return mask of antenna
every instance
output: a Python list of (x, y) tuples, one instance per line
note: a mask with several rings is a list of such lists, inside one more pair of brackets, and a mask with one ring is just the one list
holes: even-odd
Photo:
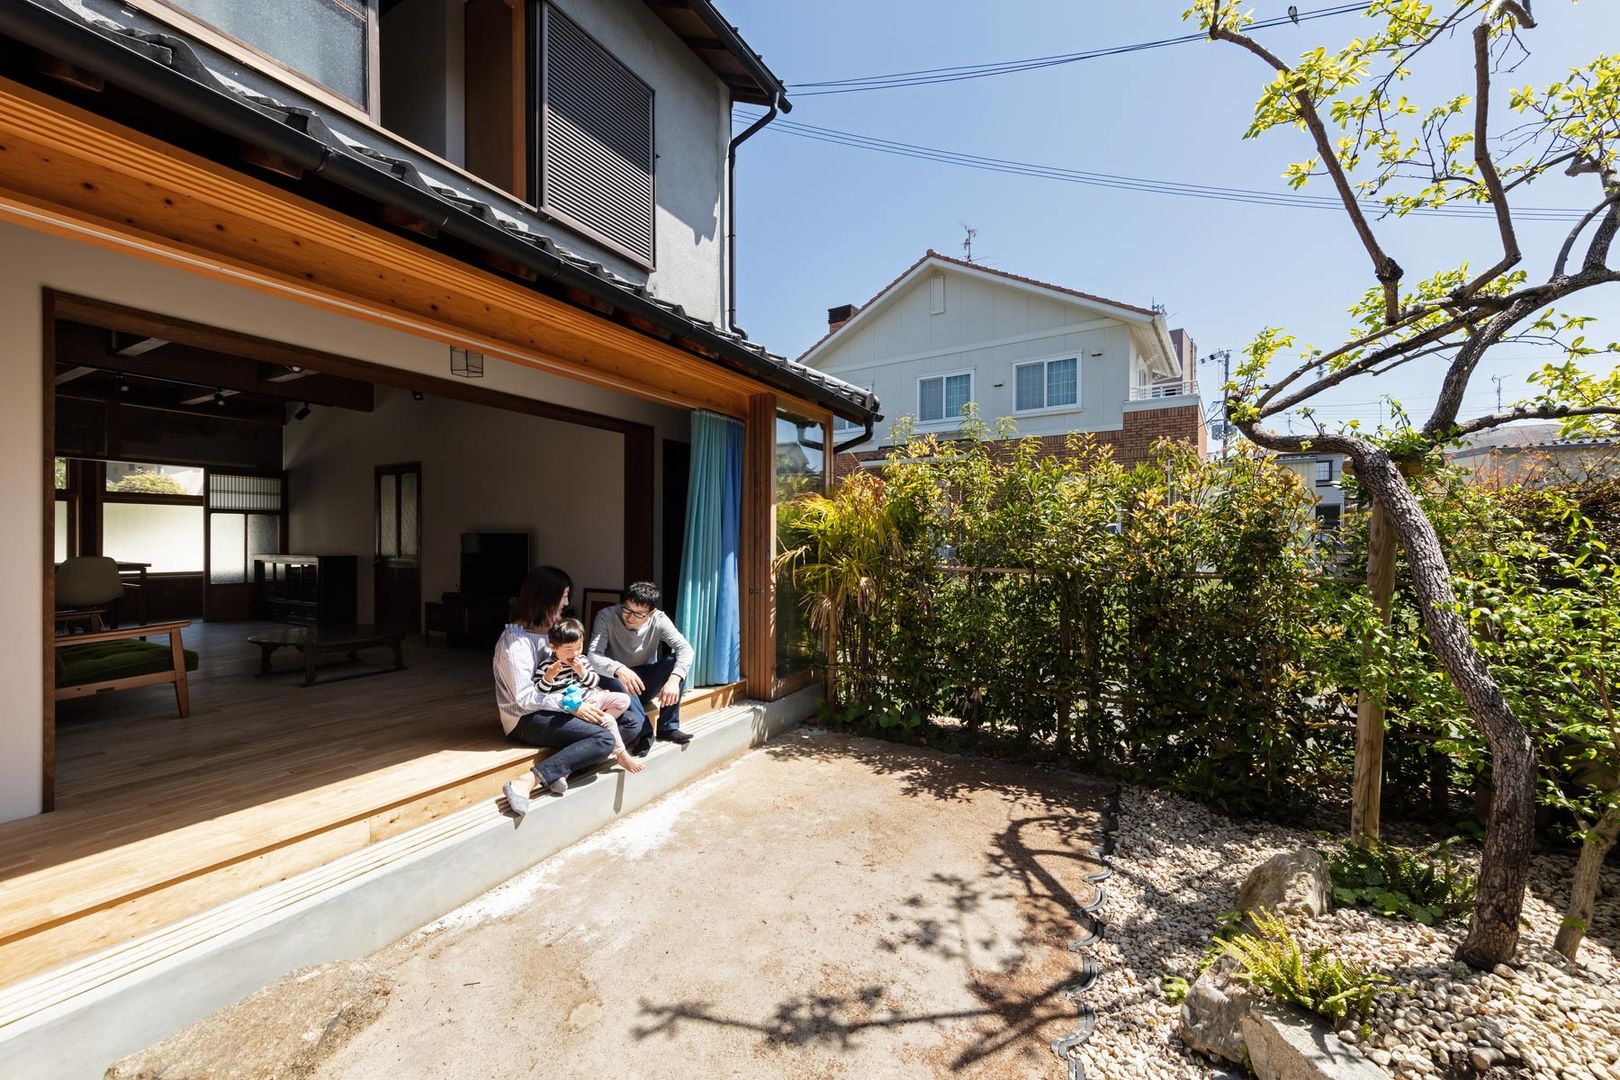
[(960, 223), (965, 232), (965, 238), (962, 245), (964, 253), (964, 261), (970, 263), (974, 262), (972, 247), (973, 241), (977, 234), (978, 230), (964, 222)]
[(1502, 387), (1506, 376), (1499, 374), (1490, 377), (1495, 385), (1496, 397), (1496, 410), (1499, 414), (1502, 410)]

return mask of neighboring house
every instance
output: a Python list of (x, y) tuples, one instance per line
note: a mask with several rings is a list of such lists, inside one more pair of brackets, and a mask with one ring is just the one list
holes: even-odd
[(1305, 491), (1314, 499), (1314, 515), (1324, 529), (1337, 529), (1344, 513), (1345, 495), (1343, 484), (1343, 472), (1347, 459), (1344, 454), (1319, 452), (1277, 454), (1277, 461), (1298, 474)]
[(1467, 446), (1446, 451), (1447, 462), (1471, 470), (1480, 482), (1497, 485), (1545, 484), (1582, 481), (1590, 477), (1620, 475), (1620, 439), (1610, 438), (1563, 439), (1557, 423), (1513, 425), (1482, 433), (1467, 440)]
[[(494, 796), (534, 755), (500, 736), (488, 653), (525, 566), (549, 562), (571, 572), (582, 612), (637, 578), (659, 579), (700, 654), (683, 717), (714, 711), (718, 733), (596, 803), (588, 790), (567, 806), (616, 814), (811, 708), (816, 676), (802, 638), (777, 640), (775, 610), (798, 607), (773, 570), (774, 500), (826, 486), (834, 418), (864, 427), (878, 410), (872, 393), (764, 350), (735, 326), (729, 250), (734, 102), (787, 111), (784, 87), (709, 0), (6, 0), (0, 4), (0, 320), (8, 328), (0, 461), (13, 508), (0, 523), (0, 575), (11, 612), (0, 633), (0, 1076), (99, 1075), (108, 1062), (295, 965), (361, 954), (463, 902), (605, 820), (538, 821), (520, 833), (496, 815)], [(294, 633), (275, 618), (404, 635), (405, 671), (341, 685), (287, 683), (247, 640)], [(176, 623), (198, 666), (187, 698), (184, 654), (127, 627), (142, 618)], [(55, 563), (104, 592), (61, 611)], [(104, 622), (117, 640), (104, 657), (64, 633)], [(305, 629), (297, 639), (313, 659), (342, 633)], [(424, 649), (424, 629), (475, 647)], [(361, 642), (334, 650), (367, 662), (384, 654)], [(484, 845), (443, 863), (444, 844)]]
[[(1162, 438), (1182, 439), (1203, 450), (1206, 440), (1197, 387), (1195, 346), (1183, 330), (1168, 331), (1163, 313), (929, 252), (863, 305), (830, 308), (828, 333), (799, 358), (803, 364), (872, 391), (884, 404), (889, 421), (907, 418), (914, 432), (956, 434), (969, 404), (986, 423), (1010, 417), (1019, 435), (1039, 437), (1051, 452), (1062, 452), (1070, 432), (1090, 433), (1126, 465), (1144, 460), (1152, 443)], [(839, 472), (882, 459), (895, 440), (893, 423), (875, 432), (873, 444), (838, 459)], [(841, 445), (848, 445), (863, 432), (852, 420), (836, 426)]]

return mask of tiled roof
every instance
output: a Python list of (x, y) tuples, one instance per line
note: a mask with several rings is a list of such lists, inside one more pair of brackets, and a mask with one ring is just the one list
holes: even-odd
[[(0, 4), (0, 30), (50, 54), (55, 46), (72, 54), (64, 58), (124, 87), (139, 86), (151, 61), (192, 84), (184, 95), (169, 94), (161, 103), (195, 123), (211, 127), (219, 121), (221, 107), (257, 114), (230, 118), (240, 126), (269, 117), (288, 130), (276, 133), (286, 138), (296, 133), (320, 144), (323, 177), (373, 199), (384, 189), (389, 205), (482, 246), (491, 253), (522, 262), (532, 260), (545, 279), (559, 262), (587, 290), (626, 316), (651, 321), (694, 344), (705, 357), (863, 419), (876, 414), (879, 405), (874, 393), (770, 352), (739, 334), (690, 314), (681, 306), (658, 298), (648, 288), (568, 249), (545, 231), (544, 219), (503, 209), (504, 195), (462, 177), (451, 182), (425, 176), (415, 163), (390, 154), (386, 148), (339, 135), (313, 109), (279, 102), (210, 69), (189, 42), (173, 34), (149, 32), (107, 20), (72, 0), (3, 0)], [(370, 166), (360, 170), (327, 168), (327, 154)], [(120, 49), (98, 48), (104, 41), (118, 44)]]
[[(1085, 300), (1131, 311), (1150, 318), (1161, 313), (1155, 310), (1054, 284), (945, 255), (930, 248), (924, 255), (908, 267), (864, 303), (856, 307), (856, 315), (880, 300), (922, 265), (932, 260)], [(800, 354), (800, 359), (812, 352), (841, 330), (842, 326), (835, 330), (830, 330)]]

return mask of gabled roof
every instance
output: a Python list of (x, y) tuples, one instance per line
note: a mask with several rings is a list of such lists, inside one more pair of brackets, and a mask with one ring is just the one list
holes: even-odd
[(1000, 280), (1049, 293), (1059, 300), (1078, 300), (1135, 326), (1151, 326), (1157, 328), (1158, 347), (1147, 351), (1162, 351), (1164, 356), (1154, 357), (1165, 370), (1161, 373), (1167, 376), (1180, 373), (1162, 316), (1158, 311), (974, 263), (928, 249), (925, 254), (858, 308), (854, 316), (835, 330), (831, 330), (800, 355), (799, 362), (810, 364), (812, 355), (822, 350), (830, 340), (862, 322), (868, 314), (880, 309), (903, 292), (903, 287), (933, 269), (951, 269), (991, 280)]
[[(105, 92), (77, 99), (94, 111), (175, 143), (194, 136), (192, 149), (217, 158), (221, 147), (249, 147), (284, 161), (300, 178), (282, 185), (350, 213), (356, 201), (422, 224), (411, 235), (465, 261), (482, 256), (515, 267), (509, 279), (573, 302), (715, 363), (826, 406), (839, 415), (862, 422), (878, 414), (874, 393), (772, 353), (738, 333), (692, 315), (680, 305), (659, 299), (647, 288), (556, 242), (545, 219), (518, 208), (504, 192), (464, 176), (428, 176), (416, 163), (395, 156), (382, 138), (365, 143), (334, 132), (317, 111), (264, 96), (207, 67), (204, 55), (173, 33), (151, 33), (103, 18), (68, 0), (0, 0), (0, 39), (8, 37), (100, 77), (126, 91), (123, 105)], [(240, 169), (240, 156), (223, 162)]]

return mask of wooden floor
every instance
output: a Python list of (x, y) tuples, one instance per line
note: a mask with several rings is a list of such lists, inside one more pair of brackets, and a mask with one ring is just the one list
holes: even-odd
[[(494, 708), (489, 652), (406, 640), (406, 671), (393, 673), (387, 650), (361, 651), (361, 663), (322, 667), (323, 682), (304, 688), (296, 653), (284, 649), (275, 662), (288, 673), (256, 678), (260, 654), (244, 640), (257, 624), (195, 624), (185, 643), (201, 655), (191, 682), (192, 716), (176, 718), (172, 688), (152, 687), (57, 704), (57, 810), (0, 826), (0, 986), (98, 950), (497, 794), (502, 781), (527, 769), (535, 752), (503, 740)], [(682, 712), (693, 716), (733, 701), (739, 690), (733, 686), (691, 698)]]

